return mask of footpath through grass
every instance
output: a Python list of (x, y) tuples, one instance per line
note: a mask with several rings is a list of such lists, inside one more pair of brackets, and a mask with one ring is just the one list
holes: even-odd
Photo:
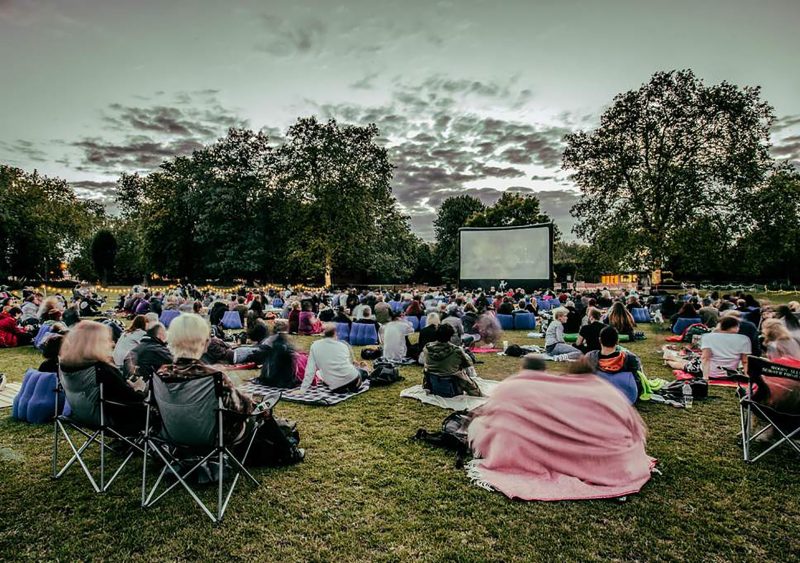
[[(418, 427), (437, 428), (447, 411), (398, 397), (401, 387), (421, 382), (421, 368), (404, 367), (405, 383), (378, 389), (334, 407), (313, 407), (280, 403), (277, 414), (298, 421), (307, 461), (291, 468), (255, 470), (260, 489), (241, 482), (222, 525), (214, 527), (185, 493), (179, 490), (151, 509), (139, 508), (141, 462), (134, 462), (107, 494), (95, 495), (77, 467), (59, 481), (49, 480), (52, 427), (15, 423), (4, 410), (0, 416), (0, 560), (161, 559), (299, 561), (311, 560), (372, 561), (415, 560), (448, 561), (573, 560), (798, 560), (800, 552), (800, 459), (785, 449), (749, 467), (740, 460), (737, 406), (731, 389), (712, 388), (710, 400), (697, 402), (691, 412), (647, 404), (638, 407), (649, 429), (648, 453), (658, 458), (661, 472), (625, 504), (607, 501), (541, 503), (512, 501), (471, 485), (463, 472), (454, 468), (452, 454), (408, 440)], [(659, 358), (665, 334), (646, 326), (648, 340), (631, 344), (651, 377), (671, 377)], [(26, 367), (39, 365), (38, 353), (29, 349), (0, 351), (0, 370), (19, 382)], [(479, 375), (501, 380), (517, 370), (518, 359), (483, 354)], [(516, 331), (505, 338), (518, 344), (537, 342)], [(313, 338), (295, 338), (296, 345), (307, 349)]]

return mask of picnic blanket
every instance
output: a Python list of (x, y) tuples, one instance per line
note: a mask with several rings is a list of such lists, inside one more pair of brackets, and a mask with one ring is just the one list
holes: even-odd
[(650, 478), (655, 461), (645, 453), (645, 427), (640, 417), (619, 392), (597, 376), (569, 377), (527, 370), (502, 382), (469, 426), (468, 437), (476, 458), (468, 467), (468, 475), (474, 484), (499, 491), (511, 498), (546, 501), (613, 498), (638, 492)]
[(476, 354), (502, 352), (502, 349), (498, 348), (472, 348), (471, 351), (472, 352)]
[(404, 389), (400, 393), (400, 397), (415, 399), (427, 404), (433, 405), (441, 408), (453, 410), (471, 410), (485, 403), (499, 382), (475, 377), (473, 379), (480, 389), (484, 396), (480, 397), (461, 395), (447, 398), (432, 394), (425, 390), (422, 385), (417, 385)]
[(0, 393), (0, 408), (6, 408), (12, 406), (13, 401), (16, 396), (19, 392), (21, 387), (21, 383), (7, 383), (3, 389)]
[(322, 406), (331, 406), (340, 403), (369, 390), (370, 384), (368, 380), (363, 382), (360, 388), (354, 392), (335, 393), (324, 383), (315, 384), (302, 393), (299, 387), (291, 389), (272, 387), (261, 384), (254, 378), (242, 385), (241, 390), (253, 394), (262, 395), (265, 400), (272, 401), (280, 394), (282, 400), (306, 404)]
[[(726, 377), (712, 377), (707, 380), (709, 385), (723, 386), (728, 387), (736, 387), (740, 385), (736, 380)], [(677, 380), (681, 381), (684, 380), (694, 380), (696, 376), (682, 370), (673, 370), (673, 374)]]

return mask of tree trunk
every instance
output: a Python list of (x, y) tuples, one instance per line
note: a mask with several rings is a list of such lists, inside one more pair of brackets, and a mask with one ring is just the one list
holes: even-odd
[(326, 254), (325, 263), (324, 284), (326, 288), (330, 288), (332, 284), (332, 258), (329, 252)]

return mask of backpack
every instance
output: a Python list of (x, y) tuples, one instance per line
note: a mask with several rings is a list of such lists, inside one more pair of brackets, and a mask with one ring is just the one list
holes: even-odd
[(374, 363), (372, 372), (368, 376), (371, 387), (386, 386), (398, 381), (405, 380), (399, 373), (399, 370), (392, 364), (388, 362), (379, 361)]
[(467, 434), (469, 426), (473, 418), (473, 414), (465, 410), (457, 411), (449, 415), (443, 420), (441, 431), (435, 432), (429, 432), (425, 429), (419, 428), (411, 440), (424, 441), (432, 445), (450, 450), (454, 450), (456, 453), (455, 467), (461, 469), (464, 464), (464, 460), (470, 451)]
[(377, 360), (382, 357), (383, 351), (381, 347), (373, 347), (371, 348), (363, 348), (360, 354), (362, 359), (367, 360)]
[(681, 342), (685, 342), (690, 343), (693, 341), (693, 337), (697, 335), (701, 336), (704, 334), (711, 332), (711, 331), (705, 324), (699, 323), (695, 323), (686, 328), (681, 336)]
[(517, 357), (521, 357), (523, 356), (528, 352), (520, 346), (516, 344), (510, 344), (504, 352), (506, 356)]
[(113, 341), (117, 342), (123, 333), (125, 329), (124, 325), (119, 321), (115, 319), (105, 319), (100, 323), (107, 326), (111, 329)]
[(688, 381), (691, 387), (693, 400), (708, 398), (708, 382), (703, 378), (691, 380), (679, 380), (673, 381), (665, 385), (656, 392), (666, 398), (681, 401), (683, 400), (683, 384)]

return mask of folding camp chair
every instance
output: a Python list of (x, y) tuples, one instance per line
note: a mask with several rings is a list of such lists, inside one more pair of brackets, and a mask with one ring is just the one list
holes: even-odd
[[(244, 466), (261, 423), (257, 422), (257, 415), (244, 416), (224, 408), (223, 401), (222, 374), (215, 373), (193, 379), (176, 381), (165, 381), (156, 374), (151, 380), (147, 402), (160, 414), (160, 428), (156, 429), (151, 423), (151, 415), (148, 409), (145, 433), (141, 507), (151, 507), (180, 483), (189, 494), (213, 522), (219, 523), (223, 517), (239, 478), (242, 473), (256, 485), (261, 485)], [(188, 480), (191, 474), (209, 462), (216, 462), (217, 494), (216, 512), (212, 512), (193, 489)], [(226, 442), (224, 431), (226, 419), (252, 420), (253, 428), (241, 460), (237, 459), (229, 448), (232, 444)], [(147, 476), (148, 456), (152, 451), (164, 465), (152, 487), (148, 492)], [(225, 462), (230, 462), (236, 474), (225, 495)], [(167, 472), (176, 480), (155, 496)], [(185, 465), (191, 466), (188, 470), (182, 470)]]
[[(800, 367), (794, 367), (769, 361), (760, 357), (750, 356), (748, 360), (747, 373), (747, 387), (740, 385), (739, 389), (740, 403), (740, 416), (742, 435), (743, 455), (745, 462), (754, 462), (782, 444), (786, 443), (800, 453), (800, 447), (794, 440), (800, 436)], [(753, 441), (771, 427), (781, 437), (754, 458), (750, 448)], [(754, 415), (764, 422), (764, 426), (754, 433), (752, 427), (752, 423)]]
[[(132, 407), (140, 406), (111, 401), (105, 398), (105, 389), (106, 385), (93, 366), (71, 373), (67, 378), (57, 375), (54, 429), (54, 440), (52, 458), (52, 479), (59, 479), (77, 461), (83, 470), (93, 489), (97, 493), (106, 492), (111, 485), (136, 452), (142, 452), (142, 439), (140, 431), (136, 437), (117, 426), (108, 415), (107, 410), (109, 406)], [(106, 439), (118, 439), (129, 448), (125, 457), (109, 480), (106, 482), (106, 452), (111, 449)], [(86, 450), (93, 444), (99, 445), (99, 485), (85, 458)], [(59, 433), (61, 433), (74, 454), (59, 471), (58, 459)], [(64, 396), (70, 407), (70, 414), (59, 414), (59, 396)], [(78, 447), (67, 430), (74, 430), (86, 440)]]

